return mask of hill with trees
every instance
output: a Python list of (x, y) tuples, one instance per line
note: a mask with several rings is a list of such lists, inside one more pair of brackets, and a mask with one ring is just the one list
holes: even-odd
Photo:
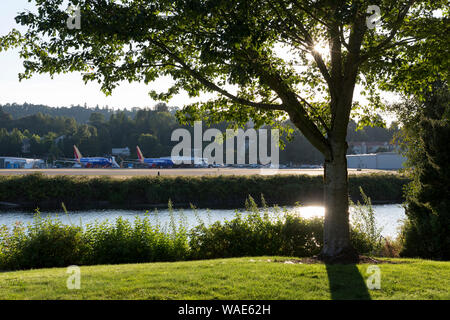
[[(175, 115), (176, 108), (170, 107), (163, 103), (158, 103), (152, 108), (114, 111), (110, 109), (90, 108), (77, 106), (58, 108), (53, 108), (46, 106), (13, 104), (0, 107), (0, 156), (12, 156), (37, 157), (52, 160), (62, 157), (73, 157), (73, 144), (78, 146), (84, 155), (89, 156), (109, 155), (112, 148), (120, 148), (129, 147), (135, 157), (135, 145), (140, 145), (148, 157), (170, 156), (172, 147), (177, 143), (170, 140), (173, 130), (182, 127), (192, 131), (192, 127), (179, 125)], [(287, 120), (286, 125), (293, 127), (293, 134), (291, 138), (281, 137), (285, 146), (280, 152), (280, 162), (287, 164), (322, 164), (324, 159), (321, 153), (316, 150), (291, 122)], [(358, 123), (351, 121), (348, 131), (349, 141), (391, 141), (394, 133), (398, 130), (397, 125), (393, 123), (390, 128), (376, 127), (365, 127), (357, 131)], [(225, 132), (228, 122), (222, 122), (215, 125), (220, 131)], [(29, 143), (29, 150), (22, 150), (25, 142)], [(85, 116), (89, 114), (88, 120), (84, 121)]]
[(91, 113), (101, 113), (107, 120), (114, 112), (121, 111), (133, 118), (137, 112), (137, 108), (129, 110), (125, 109), (121, 110), (116, 110), (112, 109), (107, 106), (100, 108), (98, 104), (96, 107), (88, 107), (85, 103), (84, 106), (78, 105), (73, 105), (69, 107), (65, 106), (59, 107), (52, 107), (44, 105), (25, 103), (24, 104), (8, 103), (4, 105), (0, 105), (3, 111), (11, 115), (12, 119), (18, 119), (38, 114), (47, 115), (54, 117), (60, 117), (73, 118), (80, 123), (88, 123)]

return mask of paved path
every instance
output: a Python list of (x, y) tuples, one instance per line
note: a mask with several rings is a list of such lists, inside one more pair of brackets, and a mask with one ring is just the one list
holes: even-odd
[[(318, 175), (323, 175), (323, 169), (253, 169), (231, 168), (185, 168), (181, 169), (0, 169), (0, 175), (20, 175), (38, 172), (48, 175), (75, 175), (98, 176), (112, 176), (122, 178), (137, 176), (143, 176), (156, 175), (158, 174), (166, 176), (188, 176), (211, 175), (252, 175), (259, 174), (263, 175), (284, 174), (295, 174)], [(392, 171), (369, 169), (365, 169), (358, 171), (355, 169), (349, 169), (349, 174), (363, 174), (377, 172), (394, 173), (397, 171)]]

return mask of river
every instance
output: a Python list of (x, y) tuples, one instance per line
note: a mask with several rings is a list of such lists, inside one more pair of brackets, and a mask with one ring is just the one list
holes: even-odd
[[(54, 218), (58, 217), (62, 222), (67, 224), (72, 223), (79, 225), (85, 225), (96, 221), (101, 222), (107, 220), (112, 223), (116, 218), (121, 217), (128, 220), (133, 221), (135, 217), (149, 215), (150, 219), (163, 225), (169, 224), (170, 218), (169, 210), (158, 210), (158, 212), (151, 211), (147, 213), (143, 211), (119, 210), (91, 210), (89, 211), (83, 211), (69, 212), (68, 214), (52, 212), (41, 212), (41, 217), (50, 217)], [(382, 235), (385, 236), (395, 237), (398, 232), (398, 228), (401, 224), (401, 220), (405, 218), (404, 208), (399, 204), (391, 204), (387, 205), (373, 205), (375, 215), (375, 219), (377, 226), (382, 228)], [(199, 209), (195, 212), (191, 209), (177, 209), (173, 212), (177, 221), (182, 216), (189, 228), (199, 224), (198, 217), (207, 224), (217, 221), (231, 220), (234, 217), (236, 210), (229, 210), (217, 209), (213, 210)], [(32, 222), (34, 215), (33, 213), (16, 211), (8, 211), (4, 212), (0, 212), (0, 225), (12, 226), (18, 221), (26, 224)], [(307, 218), (324, 215), (324, 208), (319, 206), (305, 206), (303, 207), (286, 207), (289, 211)], [(273, 214), (273, 208), (269, 211)]]

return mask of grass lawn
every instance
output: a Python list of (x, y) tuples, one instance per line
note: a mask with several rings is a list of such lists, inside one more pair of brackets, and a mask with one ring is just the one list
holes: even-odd
[(67, 290), (66, 283), (69, 276), (65, 268), (43, 269), (14, 272), (0, 272), (0, 299), (252, 299), (424, 299), (450, 299), (450, 262), (441, 262), (413, 259), (390, 259), (398, 264), (377, 264), (381, 272), (381, 290), (368, 290), (366, 284), (368, 264), (352, 265), (292, 264), (272, 261), (287, 261), (287, 257), (252, 257), (243, 258), (194, 261), (186, 262), (91, 266), (81, 267), (81, 290)]

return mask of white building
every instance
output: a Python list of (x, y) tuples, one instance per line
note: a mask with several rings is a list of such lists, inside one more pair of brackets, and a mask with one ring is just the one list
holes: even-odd
[(126, 148), (113, 148), (112, 151), (112, 155), (119, 156), (130, 156), (130, 150), (127, 146)]
[(347, 164), (348, 168), (365, 169), (372, 169), (393, 170), (397, 170), (403, 168), (406, 158), (399, 154), (394, 152), (386, 152), (382, 153), (364, 154), (351, 155), (347, 155)]
[(0, 157), (0, 169), (23, 169), (44, 168), (45, 166), (45, 161), (41, 159), (29, 159), (25, 158), (7, 157)]
[(350, 141), (352, 142), (348, 142), (349, 148), (349, 152), (353, 154), (363, 154), (374, 153), (389, 152), (393, 152), (399, 147), (386, 141), (364, 141), (360, 142)]

